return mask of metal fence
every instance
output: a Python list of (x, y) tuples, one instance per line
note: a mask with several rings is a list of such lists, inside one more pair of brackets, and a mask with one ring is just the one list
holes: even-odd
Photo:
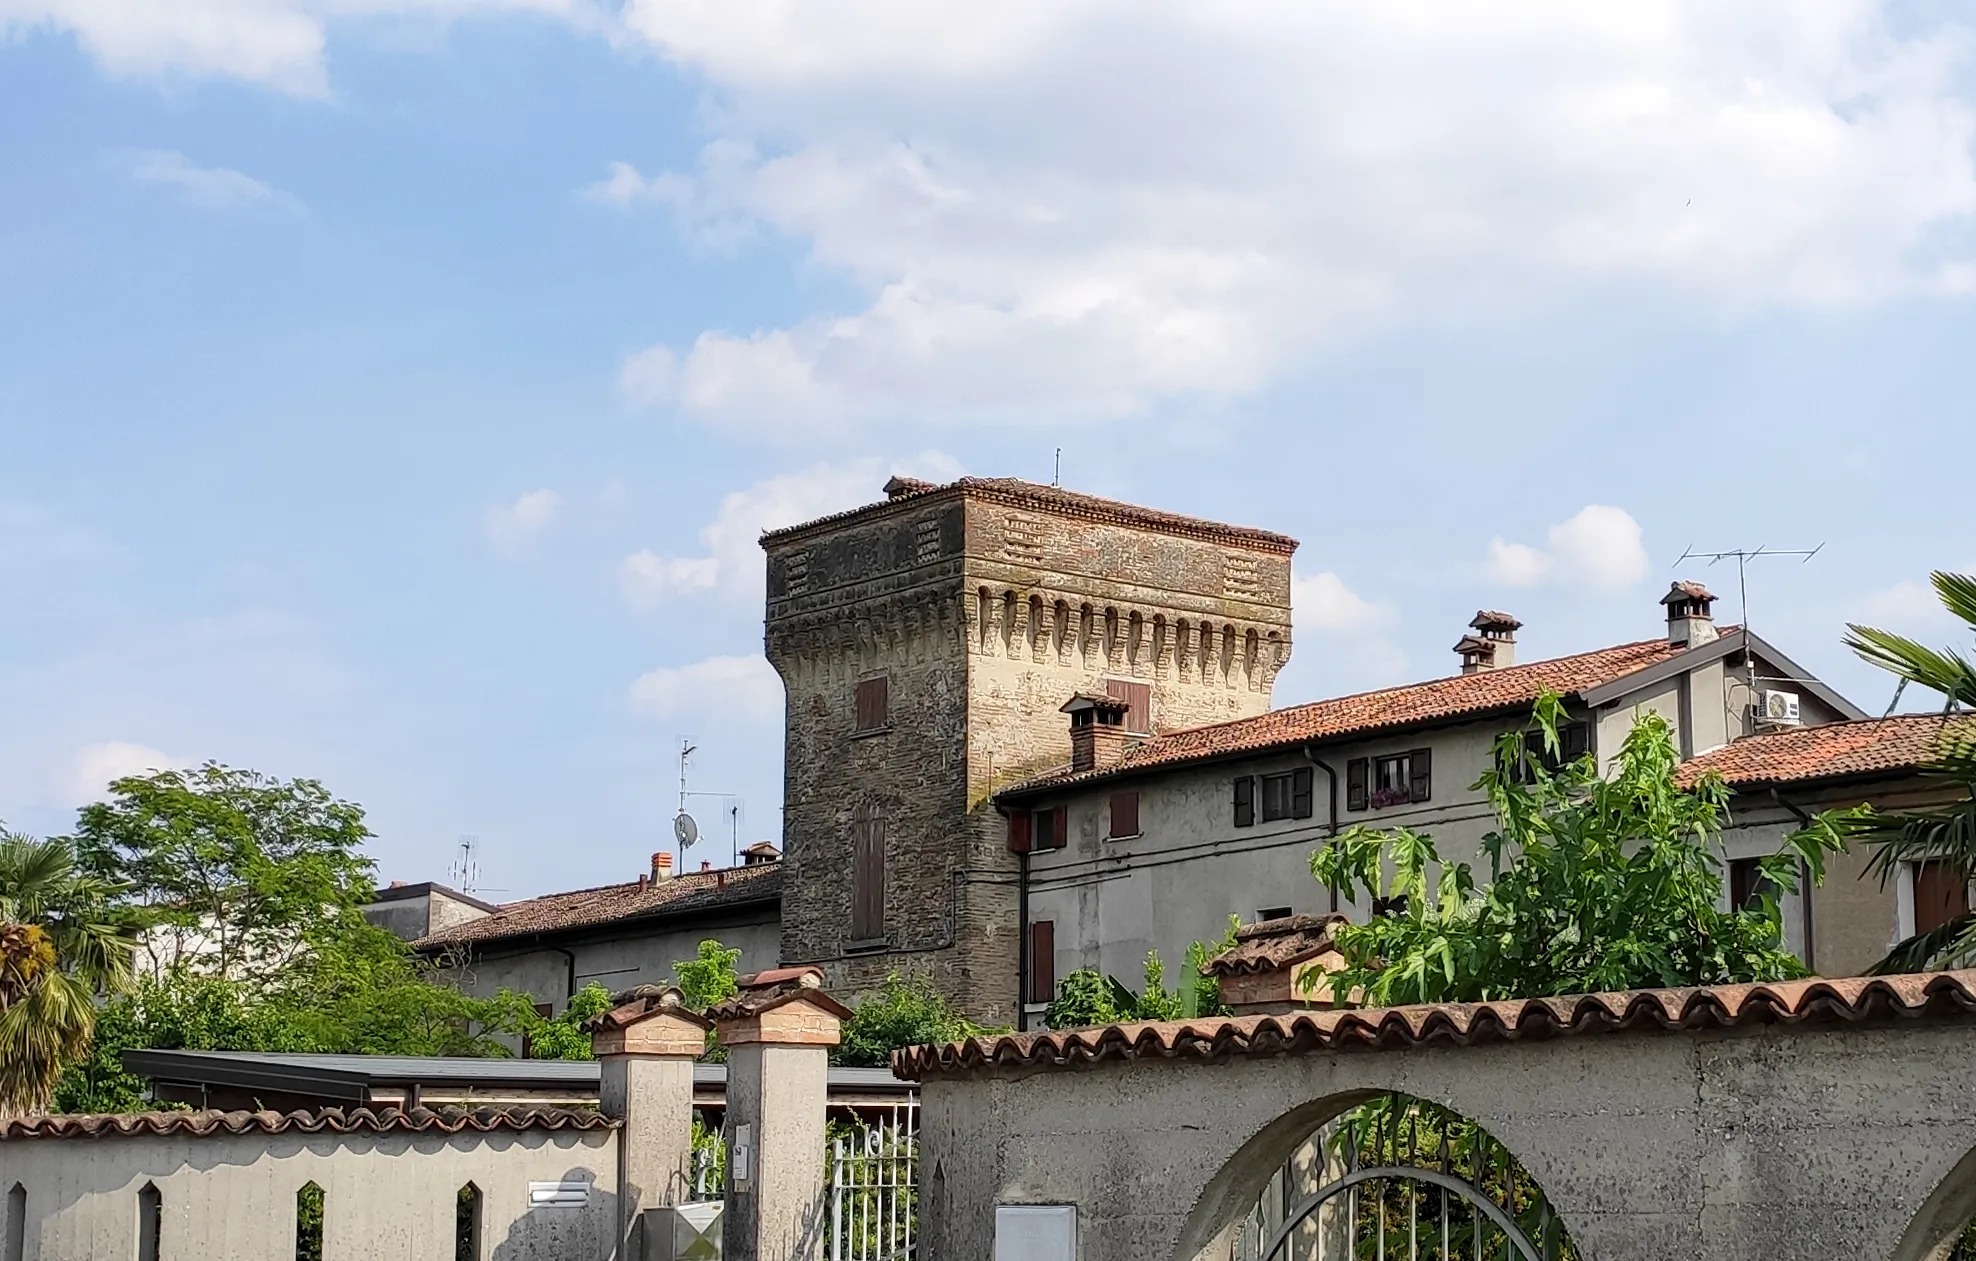
[(891, 1108), (888, 1116), (832, 1138), (828, 1174), (830, 1238), (829, 1261), (897, 1261), (914, 1256), (917, 1221), (918, 1112), (916, 1103)]

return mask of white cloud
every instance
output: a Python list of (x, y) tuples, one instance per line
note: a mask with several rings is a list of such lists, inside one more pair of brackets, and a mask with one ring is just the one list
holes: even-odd
[[(1848, 621), (1910, 634), (1939, 634), (1960, 629), (1963, 625), (1944, 607), (1930, 580), (1924, 578), (1902, 580), (1864, 595), (1855, 602), (1848, 616)], [(1950, 572), (1976, 575), (1976, 563), (1950, 568)]]
[(561, 497), (554, 491), (546, 488), (522, 493), (512, 503), (488, 509), (483, 524), (489, 539), (498, 550), (510, 555), (517, 554), (554, 522), (562, 505)]
[(473, 11), (529, 10), (562, 16), (582, 28), (603, 29), (611, 25), (591, 0), (0, 0), (0, 36), (39, 28), (69, 33), (105, 72), (116, 77), (144, 79), (221, 77), (246, 81), (295, 96), (324, 97), (330, 93), (325, 61), (328, 25), (337, 20), (392, 17), (444, 22)]
[(785, 527), (882, 499), (882, 484), (894, 473), (944, 482), (960, 476), (960, 466), (950, 457), (937, 452), (926, 452), (897, 461), (869, 458), (815, 466), (796, 473), (777, 476), (724, 496), (714, 519), (699, 532), (707, 554), (688, 557), (665, 556), (646, 549), (626, 557), (619, 567), (620, 585), (627, 601), (647, 609), (675, 596), (715, 591), (736, 602), (760, 605), (764, 592), (765, 560), (758, 541), (764, 531)]
[(633, 682), (628, 692), (633, 709), (644, 716), (662, 718), (719, 715), (751, 722), (768, 721), (780, 716), (784, 693), (780, 679), (764, 657), (756, 656), (715, 656), (682, 667), (662, 667), (646, 673)]
[(129, 168), (131, 177), (141, 182), (158, 184), (173, 188), (184, 203), (208, 209), (224, 209), (264, 202), (298, 213), (302, 211), (301, 203), (290, 195), (239, 171), (222, 167), (202, 167), (177, 151), (152, 150), (131, 154)]
[(1291, 590), (1293, 618), (1293, 630), (1346, 631), (1366, 630), (1384, 625), (1391, 621), (1391, 610), (1369, 602), (1351, 590), (1336, 573), (1327, 571), (1311, 575), (1300, 575), (1293, 578)]
[(82, 803), (106, 799), (109, 784), (117, 779), (177, 767), (182, 762), (157, 749), (136, 743), (112, 741), (88, 745), (76, 751), (72, 758), (68, 777), (62, 787), (72, 802)]
[(1486, 569), (1493, 579), (1510, 586), (1529, 587), (1551, 580), (1580, 583), (1602, 589), (1618, 589), (1637, 583), (1647, 574), (1649, 563), (1638, 522), (1621, 508), (1596, 504), (1549, 528), (1547, 551), (1497, 538), (1491, 541)]
[(1128, 413), (1165, 394), (1242, 392), (1277, 379), (1301, 358), (1394, 325), (1481, 320), (1560, 302), (1671, 298), (1704, 319), (1776, 306), (1848, 307), (1906, 293), (1968, 290), (1976, 196), (1976, 111), (1963, 93), (1967, 32), (1940, 24), (1897, 35), (1874, 0), (1656, 0), (1620, 6), (1546, 0), (1483, 9), (1461, 0), (1260, 1), (1242, 5), (1022, 0), (991, 6), (864, 0), (820, 8), (770, 0), (630, 0), (625, 26), (709, 82), (718, 134), (695, 170), (648, 175), (619, 163), (592, 196), (669, 207), (695, 236), (729, 240), (745, 224), (807, 241), (813, 260), (864, 289), (863, 309), (814, 315), (778, 328), (704, 331), (654, 392), (712, 424), (789, 434), (876, 416), (1043, 420)]

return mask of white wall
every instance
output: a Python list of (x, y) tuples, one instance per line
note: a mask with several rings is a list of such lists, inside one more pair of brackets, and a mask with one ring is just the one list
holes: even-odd
[[(449, 1135), (434, 1133), (307, 1134), (303, 1132), (157, 1136), (45, 1137), (0, 1140), (0, 1193), (18, 1182), (27, 1189), (25, 1256), (36, 1261), (118, 1261), (136, 1257), (137, 1195), (150, 1182), (162, 1196), (161, 1261), (201, 1258), (282, 1261), (295, 1255), (296, 1195), (311, 1180), (324, 1189), (324, 1256), (327, 1261), (430, 1261), (454, 1256), (456, 1195), (469, 1180), (482, 1190), (482, 1261), (603, 1261), (614, 1256), (617, 1184), (616, 1131), (535, 1129)], [(595, 1184), (586, 1208), (530, 1208), (528, 1183), (579, 1179)]]

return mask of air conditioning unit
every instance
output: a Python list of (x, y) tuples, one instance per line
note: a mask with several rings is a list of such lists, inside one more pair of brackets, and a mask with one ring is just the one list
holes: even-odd
[(1800, 724), (1800, 696), (1794, 692), (1778, 690), (1764, 690), (1759, 693), (1757, 716), (1758, 724), (1772, 726), (1794, 726)]

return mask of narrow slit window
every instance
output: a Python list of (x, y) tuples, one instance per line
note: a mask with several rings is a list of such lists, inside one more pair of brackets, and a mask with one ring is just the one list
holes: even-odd
[(148, 1181), (137, 1193), (137, 1261), (159, 1261), (162, 1229), (162, 1196), (155, 1184)]
[(27, 1202), (27, 1193), (23, 1184), (16, 1182), (8, 1192), (6, 1209), (4, 1261), (24, 1261)]
[(456, 1207), (455, 1261), (481, 1261), (481, 1240), (482, 1194), (476, 1183), (470, 1182), (458, 1190)]
[(323, 1188), (311, 1180), (299, 1189), (296, 1198), (296, 1240), (295, 1255), (296, 1261), (322, 1261), (324, 1236), (325, 1198)]

